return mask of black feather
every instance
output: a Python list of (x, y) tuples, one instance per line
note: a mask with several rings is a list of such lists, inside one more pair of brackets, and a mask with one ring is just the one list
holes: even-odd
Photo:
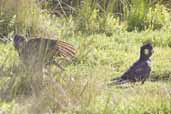
[(148, 44), (143, 45), (140, 50), (140, 56), (138, 60), (120, 77), (114, 78), (110, 81), (112, 81), (112, 83), (117, 84), (121, 84), (129, 82), (137, 82), (141, 81), (142, 83), (142, 85), (149, 76), (151, 71), (151, 69), (150, 65), (151, 61), (150, 58), (153, 52), (153, 47), (151, 43), (146, 43)]

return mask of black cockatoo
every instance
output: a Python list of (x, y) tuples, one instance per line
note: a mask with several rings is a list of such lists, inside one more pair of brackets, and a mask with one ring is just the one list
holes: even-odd
[(140, 56), (138, 60), (120, 77), (115, 78), (111, 80), (113, 82), (110, 84), (121, 84), (129, 82), (137, 82), (141, 81), (143, 85), (145, 81), (149, 76), (151, 71), (150, 63), (151, 63), (150, 57), (152, 56), (153, 52), (153, 47), (151, 43), (147, 43), (143, 45), (140, 50)]
[[(25, 65), (25, 66), (33, 68), (40, 67), (41, 70), (43, 66), (48, 64), (52, 62), (55, 56), (62, 56), (69, 59), (74, 57), (76, 51), (74, 47), (70, 44), (63, 41), (56, 40), (44, 38), (34, 38), (27, 41), (23, 36), (19, 35), (15, 35), (14, 38), (14, 46), (18, 53), (22, 61)], [(58, 67), (62, 68), (59, 64)]]

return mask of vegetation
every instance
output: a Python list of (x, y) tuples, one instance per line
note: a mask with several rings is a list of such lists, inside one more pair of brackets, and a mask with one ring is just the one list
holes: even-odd
[[(0, 111), (9, 114), (95, 114), (171, 114), (171, 93), (170, 89), (171, 69), (171, 41), (170, 20), (171, 16), (169, 6), (168, 8), (169, 1), (165, 0), (161, 1), (153, 0), (150, 3), (145, 0), (127, 0), (124, 2), (121, 0), (106, 0), (102, 1), (90, 0), (75, 0), (75, 2), (68, 3), (67, 0), (61, 0), (61, 4), (60, 8), (54, 7), (57, 3), (52, 0), (43, 1), (27, 0), (0, 0), (0, 79)], [(56, 66), (49, 66), (44, 78), (42, 76), (36, 76), (34, 72), (27, 72), (27, 69), (23, 68), (22, 64), (12, 42), (14, 34), (21, 34), (25, 36), (31, 36), (52, 37), (65, 40), (73, 44), (77, 49), (76, 59), (69, 63), (64, 63), (65, 67), (65, 71), (61, 72)], [(111, 78), (119, 76), (139, 57), (139, 49), (142, 44), (149, 41), (153, 42), (154, 48), (154, 54), (152, 57), (152, 72), (148, 81), (144, 85), (136, 84), (126, 84), (122, 86), (107, 86)], [(69, 4), (69, 14), (64, 2)], [(61, 15), (55, 14), (55, 10), (59, 10)]]

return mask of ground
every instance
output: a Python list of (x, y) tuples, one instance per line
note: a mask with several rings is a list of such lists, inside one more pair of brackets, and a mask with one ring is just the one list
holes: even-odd
[[(39, 98), (33, 101), (34, 98), (26, 98), (19, 102), (15, 99), (9, 102), (7, 102), (1, 99), (0, 106), (0, 110), (6, 113), (13, 114), (18, 114), (21, 110), (34, 112), (36, 114), (38, 108), (39, 112), (43, 114), (43, 112), (46, 108), (43, 107), (52, 107), (54, 113), (69, 114), (171, 114), (171, 87), (170, 83), (171, 71), (171, 52), (169, 47), (171, 43), (170, 38), (170, 32), (163, 31), (159, 31), (133, 32), (129, 32), (115, 31), (110, 37), (105, 34), (83, 35), (75, 35), (71, 37), (68, 36), (64, 39), (75, 45), (74, 46), (78, 49), (77, 53), (76, 58), (73, 63), (70, 64), (65, 67), (65, 71), (61, 73), (57, 72), (56, 67), (51, 66), (50, 71), (53, 76), (57, 81), (59, 85), (62, 89), (57, 91), (60, 95), (55, 96), (56, 91), (51, 91), (51, 93), (45, 94)], [(118, 86), (114, 85), (109, 87), (108, 84), (113, 77), (119, 76), (134, 62), (139, 58), (139, 49), (144, 42), (152, 41), (154, 46), (154, 54), (151, 59), (152, 61), (152, 71), (149, 79), (142, 85), (140, 83), (132, 84), (126, 84), (122, 86)], [(2, 89), (5, 81), (9, 77), (4, 75), (9, 75), (8, 70), (14, 63), (18, 64), (19, 62), (17, 54), (11, 43), (7, 44), (0, 44), (0, 64), (3, 64), (4, 68), (3, 69), (5, 73), (1, 77), (0, 85)], [(42, 99), (46, 99), (48, 95), (50, 96), (52, 95), (54, 99), (60, 106), (55, 107), (51, 106), (51, 102), (48, 98), (48, 102), (42, 102)], [(25, 102), (29, 100), (29, 104), (38, 104), (36, 105), (30, 106)], [(50, 111), (52, 109), (47, 109), (49, 110), (44, 112), (51, 114)], [(38, 107), (34, 110), (33, 106)], [(25, 105), (21, 104), (25, 103)]]

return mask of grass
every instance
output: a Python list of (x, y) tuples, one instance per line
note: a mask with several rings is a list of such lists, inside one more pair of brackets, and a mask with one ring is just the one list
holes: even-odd
[[(9, 114), (138, 114), (171, 114), (171, 91), (170, 87), (171, 71), (171, 53), (170, 49), (171, 45), (171, 32), (169, 31), (170, 21), (170, 15), (168, 11), (164, 6), (158, 5), (148, 11), (147, 20), (144, 17), (145, 3), (142, 7), (141, 10), (134, 14), (134, 8), (130, 14), (130, 20), (124, 20), (124, 22), (119, 22), (118, 18), (114, 17), (109, 13), (105, 12), (101, 14), (98, 9), (94, 9), (92, 14), (91, 1), (92, 0), (87, 0), (87, 4), (85, 3), (83, 8), (78, 11), (78, 17), (70, 16), (67, 20), (50, 15), (46, 10), (42, 10), (35, 2), (35, 0), (27, 1), (19, 1), (9, 0), (7, 1), (2, 1), (0, 13), (0, 36), (4, 35), (12, 39), (13, 34), (18, 33), (28, 36), (57, 37), (71, 43), (77, 48), (77, 52), (76, 59), (70, 64), (65, 66), (65, 72), (60, 72), (56, 66), (49, 66), (47, 74), (44, 76), (30, 72), (29, 73), (23, 68), (16, 52), (13, 46), (12, 42), (4, 44), (0, 42), (0, 107), (0, 111)], [(154, 48), (154, 54), (152, 57), (152, 71), (150, 77), (144, 85), (138, 84), (128, 84), (121, 86), (107, 86), (111, 78), (120, 76), (126, 70), (139, 58), (139, 49), (142, 44), (149, 41), (153, 42)], [(133, 30), (138, 26), (141, 27), (141, 23), (146, 21), (151, 28), (147, 29), (144, 27), (145, 30), (140, 32), (134, 31), (130, 32), (126, 32), (127, 27), (131, 26)], [(135, 4), (135, 11), (139, 7)], [(106, 7), (106, 10), (113, 10), (111, 9)], [(155, 30), (158, 26), (160, 30)], [(16, 7), (16, 5), (20, 5), (20, 7)]]
[[(76, 61), (72, 64), (67, 66), (63, 74), (59, 73), (55, 66), (51, 66), (48, 76), (53, 80), (58, 80), (54, 83), (50, 82), (44, 89), (39, 91), (39, 97), (29, 96), (31, 97), (25, 96), (23, 97), (19, 96), (11, 102), (7, 102), (1, 99), (0, 106), (0, 110), (2, 110), (6, 113), (16, 114), (25, 113), (44, 114), (53, 112), (55, 114), (59, 113), (64, 114), (138, 114), (171, 114), (171, 99), (170, 80), (169, 80), (171, 72), (170, 68), (171, 66), (171, 56), (169, 36), (170, 38), (170, 32), (162, 31), (146, 31), (141, 33), (133, 32), (116, 32), (111, 36), (109, 37), (104, 34), (96, 34), (88, 36), (84, 35), (79, 35), (66, 38), (67, 41), (73, 43), (78, 50), (76, 57), (77, 57)], [(135, 85), (127, 84), (123, 86), (119, 86), (108, 87), (109, 80), (114, 77), (120, 76), (132, 63), (138, 59), (139, 53), (139, 48), (143, 43), (150, 40), (153, 42), (155, 54), (152, 57), (152, 72), (148, 81), (143, 85), (137, 84)], [(3, 81), (10, 77), (9, 69), (13, 69), (13, 64), (19, 64), (18, 58), (12, 44), (5, 45), (1, 43), (0, 48), (0, 54), (1, 64), (5, 61), (4, 71), (1, 75), (1, 86), (2, 88), (4, 83)], [(18, 73), (12, 76), (21, 75), (21, 73)], [(7, 61), (3, 59), (9, 57)], [(157, 79), (159, 81), (149, 81)]]

